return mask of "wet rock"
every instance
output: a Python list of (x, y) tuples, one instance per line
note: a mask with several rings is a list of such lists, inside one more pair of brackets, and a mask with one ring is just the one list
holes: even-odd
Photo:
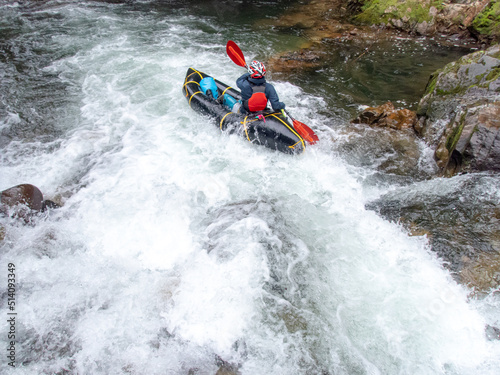
[(500, 205), (498, 201), (497, 192), (500, 187), (499, 177), (480, 174), (469, 174), (446, 179), (441, 179), (401, 188), (385, 195), (367, 205), (367, 209), (373, 209), (386, 219), (403, 224), (412, 235), (427, 235), (433, 250), (443, 262), (444, 266), (450, 270), (457, 281), (469, 287), (477, 293), (487, 293), (492, 288), (498, 288), (500, 284)]
[(44, 200), (42, 192), (35, 186), (30, 184), (22, 184), (10, 188), (0, 192), (0, 214), (22, 219), (28, 223), (30, 220), (33, 214), (44, 211), (49, 208), (56, 208), (60, 206), (51, 200)]
[[(475, 131), (472, 132), (469, 143), (469, 148), (467, 149), (466, 141), (458, 143), (455, 149), (464, 154), (466, 158), (470, 159), (471, 168), (475, 170), (492, 170), (496, 171), (500, 170), (500, 135), (499, 131), (500, 127), (500, 102), (496, 102), (479, 108), (472, 114), (468, 125), (469, 129), (463, 129), (466, 131), (472, 128), (471, 124), (476, 123)], [(468, 140), (468, 134), (466, 133), (467, 137), (461, 137)]]
[(362, 123), (370, 125), (370, 126), (385, 127), (398, 130), (407, 129), (413, 129), (417, 122), (417, 116), (415, 112), (407, 109), (395, 109), (394, 105), (390, 102), (389, 102), (377, 107), (369, 107), (362, 111), (357, 118), (353, 119), (353, 123)]
[(420, 118), (417, 129), (428, 144), (436, 150), (435, 155), (437, 163), (443, 174), (447, 175), (463, 171), (500, 171), (500, 137), (499, 133), (500, 123), (500, 46), (494, 46), (485, 51), (480, 51), (463, 57), (457, 61), (449, 64), (431, 76), (424, 96), (421, 100), (417, 112)]
[(0, 201), (1, 205), (5, 207), (6, 206), (12, 207), (18, 204), (26, 205), (29, 209), (37, 211), (41, 211), (43, 208), (43, 195), (41, 191), (35, 186), (30, 184), (21, 184), (2, 191), (0, 195), (1, 196)]
[(302, 50), (287, 52), (284, 54), (273, 57), (269, 62), (269, 66), (271, 66), (274, 71), (283, 73), (299, 69), (306, 69), (315, 68), (319, 67), (322, 63), (321, 59), (322, 53), (306, 49), (300, 49)]
[(477, 293), (487, 292), (491, 289), (496, 289), (500, 284), (500, 252), (482, 252), (475, 259), (465, 258), (463, 259), (464, 263), (464, 267), (460, 272), (460, 279), (462, 283), (476, 289)]
[(365, 126), (365, 125), (352, 124), (344, 130), (345, 134), (342, 142), (335, 142), (337, 150), (350, 164), (365, 167), (369, 167), (385, 175), (384, 179), (388, 179), (390, 175), (394, 176), (396, 181), (403, 182), (409, 180), (408, 175), (412, 178), (427, 178), (425, 172), (419, 169), (420, 164), (421, 152), (418, 139), (411, 132), (393, 130), (385, 128)]
[(239, 370), (239, 366), (228, 362), (223, 360), (220, 356), (216, 356), (215, 360), (216, 364), (219, 368), (215, 375), (240, 375), (241, 373)]
[(489, 341), (498, 340), (500, 340), (500, 329), (496, 327), (489, 325), (487, 325), (485, 329), (486, 336)]
[(418, 35), (433, 36), (437, 34), (444, 34), (452, 36), (456, 39), (470, 39), (476, 36), (482, 32), (477, 30), (475, 34), (471, 33), (473, 27), (474, 21), (481, 13), (490, 2), (489, 0), (465, 0), (458, 3), (454, 1), (442, 1), (437, 8), (434, 3), (430, 1), (416, 1), (412, 2), (404, 1), (399, 1), (395, 5), (393, 1), (376, 1), (366, 0), (362, 8), (359, 8), (359, 13), (354, 16), (354, 19), (363, 23), (391, 28)]

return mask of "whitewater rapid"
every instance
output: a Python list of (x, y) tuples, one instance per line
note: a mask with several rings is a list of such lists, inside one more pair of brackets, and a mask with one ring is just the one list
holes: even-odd
[[(426, 237), (411, 237), (401, 226), (384, 220), (364, 207), (368, 200), (388, 189), (362, 185), (368, 171), (349, 165), (331, 147), (335, 134), (335, 122), (316, 112), (325, 108), (325, 100), (286, 82), (275, 82), (276, 89), (292, 114), (317, 130), (322, 142), (297, 158), (277, 153), (222, 133), (213, 123), (191, 110), (181, 92), (186, 70), (191, 66), (231, 84), (243, 72), (226, 57), (224, 47), (228, 38), (240, 39), (249, 59), (253, 57), (252, 42), (267, 36), (255, 33), (250, 38), (234, 25), (224, 28), (213, 20), (178, 12), (143, 12), (112, 4), (49, 2), (50, 6), (25, 14), (11, 6), (2, 5), (4, 23), (18, 21), (28, 28), (16, 43), (29, 42), (34, 54), (38, 42), (55, 57), (39, 63), (37, 75), (61, 82), (63, 89), (55, 94), (61, 104), (46, 122), (54, 124), (45, 142), (27, 133), (3, 147), (0, 168), (0, 190), (25, 182), (38, 186), (46, 197), (57, 197), (65, 206), (38, 219), (35, 226), (24, 226), (3, 217), (7, 237), (0, 246), (2, 275), (10, 262), (16, 265), (17, 284), (16, 369), (6, 365), (6, 350), (2, 355), (2, 373), (9, 374), (215, 374), (223, 362), (236, 366), (242, 374), (497, 374), (500, 368), (500, 342), (486, 340), (485, 325), (499, 322), (499, 299), (493, 294), (481, 301), (469, 300), (467, 289), (457, 284), (430, 250)], [(0, 124), (3, 132), (22, 124), (22, 117), (10, 107)], [(5, 322), (0, 329), (1, 348), (8, 346)], [(4, 322), (8, 312), (3, 295), (1, 314)]]

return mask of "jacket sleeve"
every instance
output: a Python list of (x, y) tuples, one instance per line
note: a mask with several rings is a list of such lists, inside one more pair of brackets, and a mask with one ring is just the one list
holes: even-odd
[(268, 92), (268, 99), (271, 103), (272, 108), (274, 111), (278, 111), (282, 109), (285, 109), (285, 105), (284, 103), (279, 101), (279, 98), (275, 89), (273, 85), (269, 84), (266, 84), (266, 88)]
[[(247, 100), (251, 96), (251, 92), (250, 85), (248, 81), (248, 77), (250, 77), (250, 73), (245, 73), (236, 80), (237, 87), (241, 90), (242, 100)], [(250, 90), (250, 95), (248, 92), (249, 88)]]

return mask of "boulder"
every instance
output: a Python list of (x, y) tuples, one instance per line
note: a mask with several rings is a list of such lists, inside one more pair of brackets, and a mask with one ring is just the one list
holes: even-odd
[(349, 162), (355, 165), (370, 166), (378, 171), (387, 175), (398, 176), (411, 176), (415, 178), (428, 178), (428, 173), (420, 168), (420, 160), (422, 156), (417, 135), (414, 129), (417, 123), (417, 116), (415, 112), (407, 109), (396, 109), (391, 101), (376, 107), (369, 107), (363, 110), (356, 118), (351, 121), (351, 125), (345, 128), (347, 135), (344, 141), (336, 147)]
[(322, 59), (324, 53), (318, 52), (312, 50), (306, 49), (302, 49), (298, 51), (293, 51), (278, 55), (272, 58), (268, 61), (268, 65), (273, 68), (271, 69), (278, 74), (293, 71), (299, 69), (307, 69), (316, 68), (320, 67), (323, 62)]
[(430, 146), (435, 149), (436, 161), (443, 174), (451, 174), (461, 171), (500, 171), (500, 137), (499, 133), (500, 123), (500, 46), (496, 45), (484, 51), (475, 52), (449, 64), (432, 75), (427, 86), (425, 94), (421, 100), (417, 112), (419, 119), (416, 129)]
[[(459, 2), (453, 1), (434, 2), (430, 1), (400, 1), (395, 4), (391, 1), (383, 0), (365, 0), (363, 6), (358, 8), (358, 13), (354, 15), (354, 19), (363, 23), (382, 26), (420, 35), (433, 36), (440, 34), (456, 37), (456, 39), (478, 39), (478, 35), (484, 34), (483, 29), (473, 26), (478, 23), (477, 19), (487, 18), (491, 22), (490, 11), (482, 15), (494, 2), (489, 0), (464, 0)], [(480, 25), (489, 23), (485, 21)]]
[(370, 125), (370, 126), (385, 127), (398, 130), (409, 129), (413, 129), (417, 122), (417, 116), (415, 112), (407, 109), (395, 109), (394, 105), (390, 102), (389, 102), (377, 107), (369, 107), (362, 111), (352, 122), (355, 123), (362, 123)]
[(500, 39), (500, 3), (497, 1), (480, 1), (481, 5), (486, 3), (478, 14), (474, 18), (468, 28), (471, 33), (481, 42), (486, 44), (490, 44), (493, 42), (498, 42)]
[(61, 206), (50, 200), (44, 200), (42, 192), (36, 186), (29, 184), (21, 184), (7, 189), (0, 192), (0, 214), (22, 219), (27, 223), (29, 222), (33, 214), (44, 211), (48, 208), (56, 208)]
[(401, 224), (413, 235), (426, 235), (433, 250), (443, 262), (443, 266), (449, 269), (455, 279), (478, 293), (485, 293), (500, 286), (500, 227), (498, 223), (500, 219), (500, 206), (498, 202), (497, 192), (500, 187), (500, 178), (479, 172), (478, 174), (465, 174), (448, 179), (436, 179), (402, 187), (389, 192), (366, 205), (368, 209), (374, 210), (384, 218)]
[(0, 193), (0, 201), (2, 208), (7, 206), (12, 207), (19, 204), (25, 205), (32, 210), (37, 211), (41, 211), (43, 208), (43, 195), (41, 191), (35, 186), (30, 184), (22, 184), (10, 188), (5, 190)]

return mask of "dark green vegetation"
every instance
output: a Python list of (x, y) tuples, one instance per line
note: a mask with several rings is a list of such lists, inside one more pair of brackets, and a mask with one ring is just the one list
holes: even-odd
[(473, 20), (472, 25), (476, 31), (480, 33), (489, 36), (494, 36), (498, 37), (500, 34), (500, 2), (496, 1), (491, 1), (489, 5)]

